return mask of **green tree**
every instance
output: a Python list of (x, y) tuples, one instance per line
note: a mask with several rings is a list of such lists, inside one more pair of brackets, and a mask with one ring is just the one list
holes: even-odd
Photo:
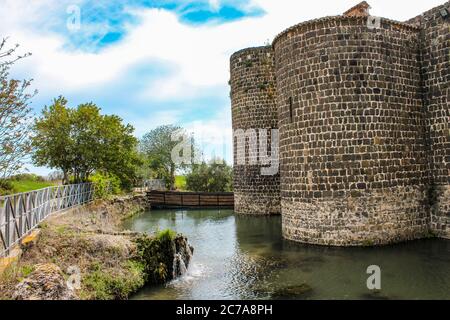
[(9, 78), (9, 72), (11, 67), (16, 61), (31, 55), (30, 53), (20, 56), (13, 57), (19, 45), (7, 50), (6, 45), (7, 40), (3, 39), (0, 43), (0, 179), (7, 178), (21, 169), (31, 151), (31, 145), (29, 137), (31, 129), (30, 127), (31, 109), (29, 105), (31, 98), (37, 93), (26, 93), (33, 80), (25, 80), (21, 81)]
[(136, 181), (138, 168), (142, 165), (142, 162), (138, 152), (138, 139), (133, 135), (134, 131), (134, 127), (129, 124), (125, 125), (122, 124), (122, 119), (114, 114), (109, 116), (103, 116), (102, 126), (100, 128), (99, 133), (100, 141), (99, 150), (101, 150), (102, 156), (98, 167), (109, 173), (113, 174), (119, 178), (124, 188), (129, 189)]
[(185, 138), (186, 134), (181, 127), (173, 125), (162, 125), (144, 135), (140, 142), (140, 150), (145, 156), (146, 160), (146, 164), (151, 170), (153, 178), (164, 179), (167, 187), (171, 190), (175, 189), (175, 175), (176, 171), (185, 168), (187, 164), (177, 163), (172, 159), (172, 152), (176, 146), (180, 143), (181, 140), (173, 139), (173, 134), (180, 132)]
[(191, 191), (202, 192), (227, 192), (232, 190), (232, 168), (225, 163), (227, 162), (215, 159), (207, 163), (203, 162), (200, 164), (194, 164), (186, 177), (186, 188)]
[(140, 164), (137, 151), (137, 140), (133, 135), (134, 127), (122, 124), (122, 119), (114, 115), (102, 115), (99, 107), (92, 103), (81, 104), (75, 109), (69, 108), (65, 97), (58, 97), (49, 107), (45, 107), (40, 118), (36, 119), (34, 127), (35, 133), (33, 140), (35, 151), (33, 158), (35, 164), (59, 169), (63, 172), (65, 184), (69, 182), (69, 176), (73, 177), (74, 182), (86, 182), (93, 173), (102, 172), (116, 176), (120, 179), (123, 188), (130, 188), (134, 180), (137, 168)]
[(52, 105), (44, 107), (41, 118), (36, 121), (34, 127), (35, 135), (33, 139), (34, 152), (33, 157), (34, 163), (39, 166), (46, 166), (59, 169), (63, 172), (63, 183), (69, 183), (69, 175), (73, 173), (75, 154), (74, 144), (75, 144), (72, 127), (72, 122), (73, 110), (67, 107), (67, 100), (61, 96), (54, 100)]

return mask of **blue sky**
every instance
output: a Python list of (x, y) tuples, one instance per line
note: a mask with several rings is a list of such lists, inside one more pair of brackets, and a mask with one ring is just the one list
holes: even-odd
[[(255, 6), (249, 6), (249, 0), (237, 1), (223, 1), (219, 2), (211, 1), (165, 1), (145, 0), (115, 1), (102, 1), (89, 0), (81, 2), (79, 6), (83, 15), (82, 23), (86, 26), (81, 32), (67, 32), (68, 40), (67, 47), (72, 49), (81, 47), (85, 50), (97, 52), (106, 46), (111, 45), (122, 40), (127, 33), (126, 25), (136, 26), (142, 21), (130, 12), (130, 10), (160, 9), (169, 11), (176, 14), (180, 22), (189, 25), (196, 26), (228, 23), (240, 19), (244, 19), (250, 17), (256, 17), (264, 15), (264, 10)], [(67, 19), (60, 19), (54, 26), (54, 30), (65, 30), (64, 25)]]
[[(115, 113), (134, 126), (138, 137), (158, 125), (174, 123), (182, 125), (201, 139), (206, 147), (231, 163), (231, 118), (228, 81), (229, 77), (229, 57), (233, 52), (246, 47), (263, 45), (284, 29), (298, 22), (329, 15), (338, 15), (356, 4), (359, 0), (317, 0), (313, 2), (294, 0), (207, 0), (196, 1), (176, 0), (133, 0), (123, 1), (91, 0), (0, 0), (0, 37), (8, 36), (11, 44), (20, 43), (22, 52), (29, 51), (34, 55), (16, 64), (12, 74), (18, 78), (34, 78), (33, 86), (39, 90), (39, 94), (32, 100), (36, 115), (58, 95), (64, 95), (72, 106), (85, 102), (94, 101), (106, 113)], [(371, 0), (372, 14), (399, 20), (405, 20), (446, 1), (441, 0), (398, 0)], [(80, 27), (74, 29), (75, 14), (78, 9), (80, 14)], [(47, 168), (29, 167), (39, 173), (49, 172)]]

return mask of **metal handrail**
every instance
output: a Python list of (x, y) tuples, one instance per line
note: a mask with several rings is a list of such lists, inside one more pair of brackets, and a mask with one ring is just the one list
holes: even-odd
[(80, 205), (85, 204), (93, 200), (95, 196), (95, 184), (91, 183), (81, 183), (79, 184), (53, 186), (28, 192), (24, 192), (0, 197), (0, 256), (7, 256), (12, 247), (32, 231), (41, 222), (50, 215)]
[(143, 185), (143, 189), (146, 190), (166, 190), (166, 188), (165, 181), (162, 179), (147, 179), (149, 180), (144, 180)]

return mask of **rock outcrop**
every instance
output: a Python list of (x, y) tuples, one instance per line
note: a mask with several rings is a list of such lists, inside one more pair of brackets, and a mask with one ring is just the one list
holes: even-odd
[(38, 264), (33, 272), (16, 286), (13, 298), (17, 300), (72, 300), (77, 298), (73, 291), (68, 286), (61, 270), (56, 264)]

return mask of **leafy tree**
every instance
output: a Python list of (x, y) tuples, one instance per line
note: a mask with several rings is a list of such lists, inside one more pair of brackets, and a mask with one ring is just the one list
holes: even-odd
[(74, 156), (74, 140), (72, 124), (72, 118), (73, 110), (67, 107), (67, 100), (61, 96), (54, 100), (52, 105), (44, 107), (41, 118), (35, 121), (34, 130), (36, 134), (33, 140), (34, 151), (33, 158), (34, 163), (39, 166), (46, 166), (59, 169), (63, 172), (63, 183), (69, 183), (69, 175), (73, 172)]
[(103, 154), (104, 150), (108, 152), (105, 139), (110, 130), (115, 130), (115, 128), (106, 128), (102, 130), (104, 119), (100, 113), (100, 109), (94, 103), (81, 104), (73, 111), (70, 121), (72, 127), (73, 141), (73, 163), (72, 161), (73, 174), (75, 182), (88, 181), (90, 175), (97, 169), (103, 169), (104, 161), (112, 160), (108, 156)]
[(142, 152), (138, 152), (139, 162), (140, 160), (141, 165), (137, 168), (136, 173), (136, 186), (143, 186), (145, 181), (146, 180), (154, 177), (153, 172), (153, 171), (149, 166), (148, 159), (146, 155)]
[(103, 116), (103, 120), (99, 132), (100, 142), (99, 149), (102, 153), (101, 161), (98, 167), (108, 173), (113, 174), (119, 178), (124, 188), (129, 189), (136, 181), (137, 176), (136, 175), (138, 168), (143, 164), (138, 153), (138, 139), (133, 136), (134, 128), (130, 124), (124, 125), (122, 123), (122, 119), (114, 114), (109, 116)]
[(81, 104), (75, 109), (67, 107), (67, 100), (63, 97), (58, 97), (49, 107), (45, 107), (40, 118), (36, 119), (34, 127), (35, 133), (33, 140), (35, 151), (33, 158), (36, 165), (46, 166), (59, 169), (63, 172), (64, 183), (68, 183), (70, 175), (75, 183), (89, 181), (90, 176), (96, 172), (102, 172), (113, 175), (119, 178), (123, 188), (130, 188), (135, 178), (135, 172), (140, 163), (137, 151), (137, 140), (133, 135), (134, 127), (122, 124), (122, 119), (115, 115), (104, 115), (100, 113), (101, 109), (92, 103)]
[(203, 162), (200, 164), (194, 164), (191, 170), (186, 177), (186, 188), (191, 191), (202, 192), (226, 192), (232, 190), (232, 168), (223, 161), (218, 161), (216, 159), (207, 163)]
[(177, 163), (172, 159), (172, 152), (176, 146), (180, 143), (180, 140), (173, 139), (172, 135), (177, 132), (182, 132), (182, 135), (186, 135), (181, 127), (173, 125), (164, 125), (152, 130), (143, 136), (140, 142), (140, 151), (146, 156), (146, 164), (151, 170), (153, 178), (160, 179), (164, 179), (168, 188), (171, 190), (175, 189), (175, 175), (176, 171), (185, 168), (187, 164)]
[(3, 40), (0, 44), (0, 179), (6, 178), (20, 170), (23, 166), (27, 157), (31, 150), (30, 137), (30, 129), (31, 109), (29, 105), (31, 99), (37, 92), (31, 94), (27, 92), (32, 80), (25, 80), (21, 81), (9, 78), (9, 71), (11, 67), (16, 61), (31, 55), (30, 53), (13, 58), (18, 47), (18, 45), (10, 49), (6, 49), (7, 38)]

